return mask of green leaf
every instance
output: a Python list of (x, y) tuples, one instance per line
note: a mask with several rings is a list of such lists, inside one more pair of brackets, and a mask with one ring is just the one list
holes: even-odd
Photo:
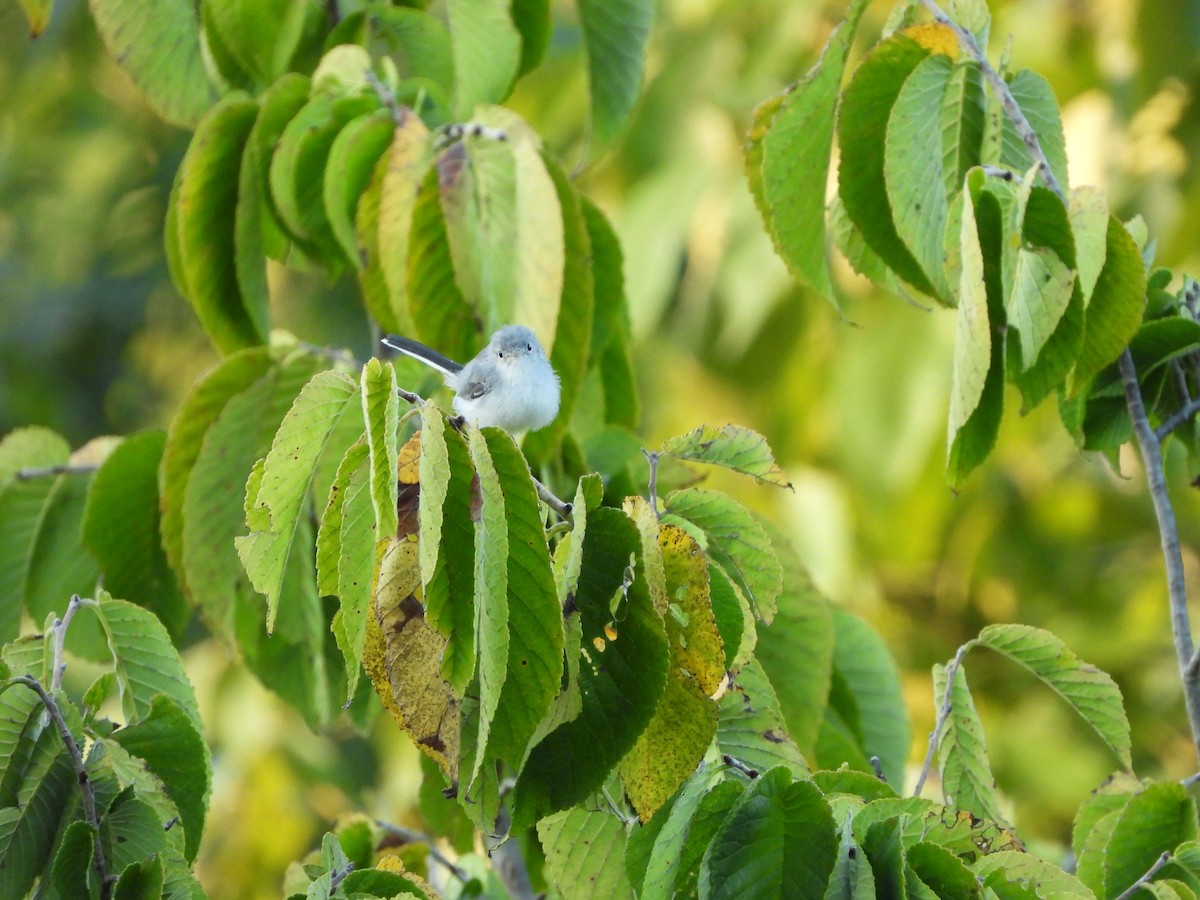
[(781, 567), (769, 540), (761, 525), (739, 504), (724, 494), (702, 489), (690, 488), (670, 493), (665, 500), (664, 521), (683, 520), (677, 524), (689, 523), (702, 534), (710, 557), (724, 568), (734, 582), (745, 592), (759, 618), (768, 621), (773, 617), (782, 582)]
[(774, 689), (757, 660), (752, 659), (741, 668), (732, 687), (720, 700), (716, 738), (719, 751), (761, 772), (781, 765), (799, 778), (808, 774), (808, 765), (785, 729), (783, 718)]
[(316, 93), (284, 127), (270, 163), (270, 193), (281, 220), (289, 232), (315, 249), (327, 264), (338, 266), (344, 258), (343, 250), (334, 237), (324, 206), (326, 167), (334, 141), (342, 129), (356, 117), (373, 112), (378, 108), (378, 100), (374, 96), (362, 95), (335, 97), (328, 93)]
[[(986, 112), (986, 100), (983, 77), (979, 65), (973, 60), (956, 62), (941, 104), (942, 173), (947, 197), (952, 197), (961, 191), (968, 171), (980, 163)], [(979, 3), (985, 15), (988, 7), (980, 0), (971, 0)]]
[(298, 524), (306, 506), (314, 468), (342, 414), (357, 414), (352, 401), (358, 393), (358, 386), (345, 374), (328, 370), (316, 375), (303, 389), (282, 421), (262, 468), (261, 482), (256, 491), (247, 486), (246, 513), (250, 534), (236, 538), (238, 554), (255, 589), (267, 597), (267, 630), (273, 631), (288, 561), (296, 537)]
[(375, 300), (368, 297), (368, 307), (384, 329), (401, 332), (410, 331), (408, 267), (417, 196), (432, 160), (430, 133), (419, 117), (406, 114), (400, 124), (396, 125), (391, 144), (385, 154), (375, 178), (379, 185), (378, 206), (374, 212), (375, 245), (370, 240), (371, 209), (360, 207), (358, 223), (360, 237), (367, 251), (367, 267), (376, 266), (382, 275), (383, 289)]
[(875, 630), (862, 620), (836, 607), (833, 614), (835, 636), (834, 669), (852, 694), (861, 715), (863, 750), (867, 756), (878, 756), (886, 779), (893, 784), (902, 784), (904, 768), (908, 754), (911, 732), (901, 689), (899, 670), (885, 643)]
[(361, 270), (366, 265), (356, 235), (355, 222), (360, 199), (370, 183), (377, 164), (392, 143), (395, 126), (389, 111), (379, 110), (373, 113), (363, 114), (349, 122), (337, 135), (330, 148), (323, 180), (323, 195), (325, 212), (335, 238), (354, 267)]
[(164, 694), (176, 702), (187, 714), (198, 732), (202, 726), (195, 694), (184, 670), (182, 662), (161, 622), (150, 612), (124, 600), (115, 599), (102, 590), (98, 594), (98, 616), (108, 639), (127, 725), (131, 725), (150, 716), (155, 695)]
[(180, 637), (190, 615), (168, 564), (161, 542), (157, 475), (167, 437), (162, 431), (147, 431), (127, 438), (106, 460), (91, 480), (83, 526), (83, 541), (101, 565), (107, 590), (154, 612), (174, 638)]
[(892, 210), (896, 232), (920, 267), (925, 279), (939, 301), (949, 306), (951, 298), (945, 270), (943, 237), (948, 213), (948, 199), (943, 168), (944, 147), (942, 130), (930, 127), (929, 109), (943, 107), (953, 73), (953, 64), (948, 56), (935, 52), (922, 60), (905, 79), (887, 119), (883, 171), (888, 201)]
[(479, 104), (497, 103), (507, 98), (519, 70), (522, 47), (521, 34), (513, 23), (509, 0), (447, 0), (446, 11), (448, 18), (455, 76), (454, 115), (460, 119), (469, 119)]
[(105, 855), (112, 867), (119, 872), (166, 849), (164, 824), (151, 805), (130, 786), (118, 794), (101, 820), (100, 836), (105, 848)]
[(778, 254), (785, 261), (793, 277), (835, 302), (826, 259), (825, 220), (826, 188), (835, 121), (834, 112), (849, 50), (866, 2), (857, 0), (831, 35), (817, 64), (799, 81), (757, 107), (746, 148), (746, 171), (754, 198)]
[(776, 463), (764, 436), (749, 428), (729, 424), (721, 427), (703, 425), (688, 433), (665, 441), (660, 452), (671, 457), (722, 466), (751, 476), (760, 482), (765, 482), (788, 488), (792, 486)]
[(215, 99), (215, 93), (206, 76), (201, 47), (199, 23), (196, 6), (192, 0), (170, 0), (155, 7), (154, 15), (147, 15), (143, 3), (138, 0), (90, 0), (89, 5), (95, 24), (109, 54), (129, 76), (155, 112), (170, 123), (185, 128), (194, 127)]
[(61, 897), (90, 897), (88, 886), (88, 875), (93, 863), (93, 852), (96, 829), (81, 818), (69, 823), (64, 831), (54, 855), (51, 871), (54, 888)]
[[(430, 481), (445, 481), (438, 526), (428, 537), (437, 551), (436, 563), (425, 585), (426, 613), (429, 623), (448, 640), (443, 659), (442, 674), (456, 695), (461, 697), (472, 679), (475, 668), (475, 528), (472, 521), (472, 486), (475, 473), (466, 441), (458, 430), (443, 431), (441, 449), (426, 461), (427, 443), (434, 446), (433, 431), (444, 426), (441, 412), (428, 404), (421, 411), (423, 421), (421, 466), (431, 470), (428, 482), (425, 471), (421, 472), (420, 525), (422, 532), (428, 526), (424, 510)], [(422, 537), (422, 553), (424, 557), (426, 538)]]
[[(255, 186), (254, 193), (260, 198), (263, 207), (261, 216), (265, 250), (272, 258), (282, 261), (286, 258), (288, 241), (297, 240), (297, 235), (285, 231), (285, 226), (276, 206), (271, 192), (270, 173), (273, 155), (285, 128), (309, 100), (310, 78), (292, 71), (274, 82), (260, 97), (260, 110), (248, 138), (243, 156), (243, 178), (253, 178)], [(311, 243), (301, 239), (296, 243), (309, 255), (316, 255)], [(242, 192), (248, 191), (249, 187), (243, 181)]]
[(1137, 246), (1130, 235), (1115, 217), (1109, 216), (1105, 260), (1088, 305), (1083, 343), (1072, 379), (1072, 393), (1077, 393), (1096, 375), (1123, 352), (1140, 326), (1145, 303), (1145, 273)]
[(1079, 282), (1085, 303), (1089, 303), (1106, 258), (1107, 232), (1109, 217), (1107, 198), (1100, 188), (1093, 185), (1086, 185), (1071, 189), (1069, 208), (1069, 219), (1077, 255)]
[(783, 534), (775, 534), (772, 541), (782, 564), (783, 584), (776, 616), (769, 626), (759, 629), (755, 655), (776, 691), (787, 731), (806, 758), (813, 758), (816, 742), (828, 697), (832, 675), (835, 640), (832, 609), (828, 600), (816, 588)]
[(1095, 895), (1073, 876), (1066, 873), (1058, 866), (1043, 860), (1031, 853), (1005, 850), (984, 855), (973, 864), (972, 869), (983, 881), (985, 887), (991, 889), (1000, 900), (1068, 900), (1075, 898), (1082, 900), (1096, 900)]
[(64, 439), (48, 429), (31, 427), (10, 432), (0, 443), (0, 644), (16, 639), (19, 630), (27, 580), (37, 538), (46, 505), (58, 481), (51, 477), (35, 478), (24, 481), (15, 479), (16, 473), (23, 468), (65, 464), (70, 456), (70, 448)]
[(25, 13), (29, 26), (31, 38), (37, 38), (45, 29), (49, 21), (54, 0), (19, 0)]
[(625, 827), (621, 820), (606, 812), (576, 808), (545, 818), (537, 824), (537, 831), (546, 859), (546, 876), (566, 900), (585, 900), (595, 897), (632, 899), (635, 895), (626, 876), (624, 863)]
[(921, 881), (935, 892), (938, 897), (971, 899), (982, 896), (980, 886), (962, 860), (944, 847), (928, 841), (923, 841), (906, 848), (905, 856), (907, 864), (920, 877)]
[(679, 860), (679, 877), (676, 883), (678, 896), (696, 896), (703, 861), (708, 849), (724, 826), (733, 807), (737, 805), (745, 790), (740, 780), (720, 782), (701, 800), (697, 808)]
[(238, 278), (234, 224), (237, 218), (239, 175), (243, 153), (258, 111), (257, 102), (237, 92), (227, 95), (205, 115), (196, 130), (181, 165), (176, 203), (176, 220), (179, 261), (188, 299), (207, 334), (222, 354), (265, 342), (265, 311), (250, 304), (265, 304), (264, 297), (244, 297)]
[(521, 63), (518, 75), (523, 75), (537, 67), (544, 57), (549, 44), (553, 26), (550, 0), (513, 0), (511, 11), (514, 23), (521, 35)]
[(908, 37), (894, 35), (877, 45), (860, 65), (842, 95), (838, 118), (838, 142), (841, 152), (839, 168), (839, 194), (847, 214), (870, 248), (892, 270), (915, 288), (932, 296), (936, 291), (896, 231), (885, 176), (885, 148), (888, 118), (907, 78), (930, 52)]
[(266, 348), (253, 348), (232, 354), (202, 375), (184, 399), (170, 425), (159, 469), (159, 484), (162, 543), (168, 561), (181, 587), (187, 590), (183, 561), (184, 499), (187, 482), (198, 457), (207, 431), (212, 427), (231, 398), (245, 390), (261, 378), (272, 365), (272, 353)]
[(399, 402), (395, 373), (392, 366), (372, 357), (363, 368), (361, 379), (362, 414), (365, 421), (371, 468), (371, 498), (375, 513), (377, 540), (386, 540), (397, 532), (397, 433), (399, 425)]
[(852, 831), (850, 815), (847, 815), (841, 828), (835, 863), (824, 896), (824, 900), (870, 900), (877, 897), (874, 878), (870, 863)]
[(407, 294), (410, 314), (419, 339), (453, 359), (468, 360), (477, 352), (480, 328), (476, 321), (476, 312), (467, 301), (457, 282), (439, 194), (439, 181), (455, 177), (455, 167), (462, 165), (462, 156), (450, 151), (462, 144), (454, 144), (426, 173), (419, 189), (413, 210), (407, 260)]
[[(1069, 185), (1066, 151), (1061, 118), (1053, 90), (1044, 77), (1030, 69), (1022, 69), (1008, 79), (1010, 91), (1038, 137), (1042, 150), (1060, 187), (1065, 191)], [(999, 160), (993, 160), (1020, 172), (1026, 172), (1033, 164), (1032, 157), (1008, 116), (1004, 115), (1002, 121), (1002, 146)]]
[(164, 876), (162, 856), (154, 855), (130, 864), (123, 869), (113, 889), (113, 900), (158, 900), (162, 897)]
[(150, 712), (146, 717), (115, 732), (112, 738), (132, 755), (145, 761), (151, 772), (161, 780), (168, 795), (178, 809), (186, 838), (185, 855), (188, 861), (194, 860), (202, 837), (212, 779), (212, 766), (208, 747), (195, 722), (178, 702), (165, 694), (156, 694), (151, 701)]
[[(962, 665), (956, 668), (952, 699), (952, 715), (948, 717), (938, 741), (939, 768), (947, 806), (1003, 823), (1004, 819), (1000, 812), (981, 722), (976, 711)], [(938, 664), (933, 667), (935, 709), (941, 710), (947, 688), (946, 667)]]
[[(516, 829), (585, 800), (599, 789), (607, 774), (628, 751), (651, 718), (665, 685), (668, 650), (662, 623), (640, 576), (640, 539), (633, 523), (620, 511), (603, 507), (589, 511), (579, 585), (574, 597), (582, 628), (581, 646), (568, 650), (581, 656), (579, 677), (582, 708), (578, 717), (557, 727), (532, 749), (515, 787), (513, 821)], [(619, 639), (609, 642), (605, 630), (615, 622)], [(635, 563), (633, 581), (628, 584), (624, 574), (632, 559)]]
[(1012, 293), (1008, 299), (1008, 322), (1015, 329), (1021, 350), (1020, 359), (1022, 370), (1033, 366), (1042, 350), (1065, 314), (1072, 296), (1076, 273), (1067, 266), (1053, 250), (1038, 247), (1031, 249), (1020, 248)]
[(989, 455), (994, 446), (1003, 412), (1004, 376), (1004, 343), (998, 338), (1004, 322), (1000, 265), (1002, 233), (999, 203), (990, 192), (964, 191), (961, 242), (963, 256), (959, 292), (960, 302), (947, 442), (947, 479), (955, 487)]
[(904, 848), (902, 842), (902, 822), (898, 817), (875, 822), (866, 830), (863, 842), (863, 849), (872, 869), (878, 896), (891, 897), (906, 897)]
[(602, 147), (616, 136), (635, 105), (643, 74), (647, 44), (654, 15), (654, 4), (648, 0), (580, 0), (578, 7), (588, 65), (588, 78), (591, 101), (591, 126), (596, 140)]
[(1128, 770), (1132, 766), (1130, 733), (1120, 690), (1110, 676), (1079, 659), (1059, 638), (1044, 630), (1019, 624), (986, 626), (973, 643), (991, 648), (1028, 669), (1068, 702), (1101, 737)]
[(300, 43), (310, 4), (303, 0), (266, 0), (262, 2), (246, 2), (242, 0), (203, 0), (208, 18), (219, 32), (221, 41), (242, 69), (251, 75), (257, 85), (268, 86), (285, 72)]
[(705, 855), (700, 874), (700, 894), (714, 899), (759, 896), (798, 898), (823, 896), (831, 872), (837, 843), (837, 830), (829, 807), (819, 790), (809, 782), (793, 782), (787, 769), (781, 767), (772, 770), (753, 782), (731, 810)]
[[(62, 818), (71, 805), (76, 785), (75, 773), (70, 758), (57, 729), (53, 727), (39, 727), (25, 739), (32, 745), (19, 756), (24, 764), (15, 795), (10, 805), (0, 808), (0, 869), (5, 873), (0, 885), (0, 897), (17, 900), (23, 897), (49, 863)], [(50, 695), (60, 709), (76, 742), (83, 745), (82, 723), (70, 702), (60, 691)], [(30, 690), (20, 684), (9, 690)]]
[[(479, 443), (486, 442), (486, 453), (496, 471), (503, 496), (502, 516), (507, 530), (506, 576), (507, 638), (503, 643), (506, 658), (501, 661), (503, 680), (485, 748), (481, 730), (480, 746), (491, 759), (502, 759), (517, 768), (542, 717), (546, 714), (559, 687), (563, 666), (562, 612), (559, 605), (536, 491), (526, 464), (509, 433), (491, 427), (471, 436), (471, 450), (482, 483), (486, 464)], [(484, 636), (492, 626), (484, 597), (477, 598), (480, 620), (477, 627), (481, 657), (486, 646)], [(485, 560), (488, 550), (477, 541), (476, 550), (478, 560)], [(489, 503), (486, 489), (483, 503)]]

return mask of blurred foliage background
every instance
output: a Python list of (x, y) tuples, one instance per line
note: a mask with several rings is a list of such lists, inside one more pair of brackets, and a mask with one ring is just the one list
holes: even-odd
[[(741, 145), (755, 105), (807, 71), (843, 10), (839, 0), (662, 0), (640, 109), (619, 145), (599, 160), (588, 159), (579, 29), (562, 1), (548, 62), (520, 83), (512, 102), (614, 220), (622, 238), (636, 333), (646, 446), (705, 422), (736, 421), (764, 431), (796, 486), (794, 495), (732, 481), (721, 485), (789, 529), (820, 586), (882, 632), (902, 666), (914, 729), (913, 768), (919, 765), (933, 717), (929, 669), (989, 622), (1018, 621), (1050, 628), (1084, 658), (1112, 673), (1126, 695), (1140, 774), (1183, 778), (1195, 771), (1170, 640), (1159, 541), (1135, 455), (1122, 458), (1121, 473), (1077, 451), (1061, 427), (1052, 401), (1022, 417), (1013, 391), (997, 451), (955, 496), (942, 479), (953, 317), (873, 292), (845, 270), (843, 314), (792, 284), (761, 228), (742, 173)], [(189, 136), (157, 120), (101, 47), (82, 0), (58, 0), (49, 30), (31, 42), (17, 0), (0, 0), (0, 433), (27, 423), (59, 429), (76, 445), (96, 435), (165, 426), (191, 383), (217, 357), (168, 279), (161, 247), (167, 193)], [(1063, 109), (1073, 184), (1100, 183), (1122, 216), (1142, 214), (1158, 241), (1159, 263), (1200, 274), (1200, 4), (1193, 0), (1011, 0), (993, 3), (992, 56), (1010, 46), (1012, 64), (1034, 68), (1051, 80)], [(185, 655), (202, 700), (216, 765), (215, 792), (199, 871), (210, 893), (222, 897), (277, 896), (283, 867), (313, 847), (330, 821), (351, 810), (420, 828), (416, 754), (385, 717), (370, 736), (312, 734), (196, 628)], [(1074, 810), (1116, 762), (1055, 697), (982, 652), (967, 662), (996, 774), (1020, 834), (1053, 857), (1069, 836)], [(274, 320), (309, 341), (371, 353), (355, 285), (273, 270)], [(1200, 584), (1200, 497), (1179, 460), (1168, 460), (1192, 591)], [(891, 4), (870, 6), (860, 45), (880, 31)]]

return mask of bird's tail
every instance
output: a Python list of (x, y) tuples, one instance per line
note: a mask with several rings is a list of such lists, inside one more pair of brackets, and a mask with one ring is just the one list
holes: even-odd
[(463, 369), (463, 365), (448, 358), (417, 341), (402, 336), (388, 335), (380, 340), (383, 345), (423, 362), (447, 376), (455, 375)]

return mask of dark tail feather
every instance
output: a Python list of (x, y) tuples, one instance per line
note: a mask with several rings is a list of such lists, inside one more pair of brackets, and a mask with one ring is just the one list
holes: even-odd
[(428, 347), (412, 339), (395, 335), (387, 335), (380, 341), (383, 345), (416, 359), (436, 369), (446, 375), (455, 375), (463, 369), (463, 365), (456, 362), (440, 354)]

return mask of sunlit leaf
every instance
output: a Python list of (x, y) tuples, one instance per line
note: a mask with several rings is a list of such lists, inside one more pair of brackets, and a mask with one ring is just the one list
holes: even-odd
[(368, 252), (368, 268), (374, 263), (383, 275), (384, 293), (368, 306), (385, 329), (404, 332), (410, 322), (408, 284), (409, 247), (418, 192), (432, 159), (429, 131), (417, 115), (405, 113), (402, 121), (395, 128), (391, 144), (384, 154), (377, 177), (379, 186), (378, 207), (375, 212), (376, 260), (371, 257), (371, 246), (363, 230), (368, 226), (364, 211), (360, 211), (359, 228)]
[(198, 12), (193, 0), (172, 0), (156, 5), (154, 15), (147, 15), (142, 0), (89, 0), (89, 6), (98, 31), (111, 57), (116, 59), (137, 86), (155, 112), (171, 123), (183, 127), (194, 127), (217, 96), (206, 75), (201, 48)]
[(509, 0), (448, 0), (446, 5), (455, 73), (454, 114), (461, 119), (469, 119), (478, 104), (498, 103), (508, 96), (520, 67), (522, 46), (521, 36), (513, 22)]
[(1065, 872), (1057, 865), (1048, 862), (1031, 853), (1004, 850), (983, 856), (973, 864), (972, 869), (983, 881), (984, 885), (1002, 900), (1091, 900), (1095, 900), (1095, 895), (1076, 878)]
[(603, 810), (598, 811), (576, 808), (546, 818), (538, 823), (537, 831), (546, 859), (546, 874), (549, 881), (556, 886), (565, 900), (587, 900), (594, 897), (632, 900), (635, 895), (626, 877), (623, 858), (625, 827), (621, 820)]
[(716, 737), (720, 751), (761, 772), (782, 765), (799, 778), (808, 774), (808, 766), (785, 727), (778, 699), (770, 682), (757, 661), (752, 659), (738, 673), (732, 686), (721, 698)]
[(791, 484), (777, 464), (765, 438), (757, 432), (743, 426), (728, 424), (720, 427), (703, 425), (688, 433), (665, 441), (660, 453), (678, 458), (717, 465), (750, 475), (760, 481), (791, 488)]
[(651, 0), (580, 0), (578, 7), (588, 65), (589, 84), (591, 99), (591, 124), (596, 139), (601, 145), (606, 144), (616, 136), (635, 104), (642, 79), (647, 44), (655, 7)]
[[(1059, 108), (1052, 88), (1043, 76), (1029, 69), (1022, 69), (1008, 79), (1009, 90), (1037, 136), (1043, 152), (1060, 187), (1065, 191), (1069, 186), (1065, 142)], [(1029, 152), (1008, 115), (1001, 115), (1000, 119), (1002, 131), (1000, 157), (990, 161), (1004, 164), (1019, 172), (1026, 172), (1033, 163)]]
[[(959, 809), (1003, 823), (982, 727), (962, 667), (956, 668), (951, 700), (953, 714), (947, 718), (938, 740), (938, 756), (943, 790), (948, 806)], [(939, 664), (934, 667), (935, 708), (942, 708), (947, 687), (946, 668)]]

